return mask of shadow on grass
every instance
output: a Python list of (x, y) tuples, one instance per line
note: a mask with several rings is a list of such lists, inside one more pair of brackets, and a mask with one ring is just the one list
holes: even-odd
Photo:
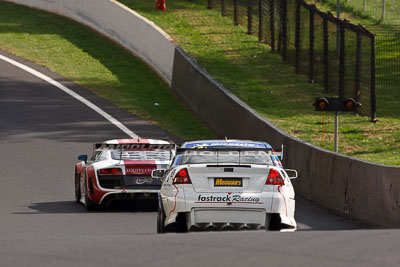
[[(102, 79), (101, 74), (91, 73), (96, 71), (95, 67), (89, 71), (86, 67), (82, 69), (86, 72), (77, 74), (73, 77), (66, 77), (90, 88), (107, 99), (119, 105), (119, 107), (135, 114), (157, 122), (165, 128), (184, 138), (206, 136), (214, 136), (200, 122), (195, 120), (193, 116), (182, 104), (177, 105), (178, 100), (171, 93), (161, 79), (142, 62), (114, 43), (81, 25), (65, 18), (48, 13), (8, 3), (0, 2), (0, 9), (8, 11), (0, 13), (0, 30), (2, 34), (12, 33), (17, 38), (22, 35), (42, 36), (46, 38), (50, 36), (60, 36), (72, 44), (82, 52), (87, 54), (96, 61), (101, 63), (107, 71), (111, 72), (114, 77), (110, 80)], [(79, 59), (74, 58), (75, 54), (70, 56), (63, 46), (58, 49), (63, 55), (77, 61), (73, 64), (79, 64)], [(97, 77), (97, 82), (86, 78), (89, 77)], [(48, 45), (52, 50), (51, 43), (44, 42), (43, 46)], [(154, 103), (160, 104), (154, 109)], [(37, 50), (41, 50), (38, 46), (33, 48)], [(39, 53), (46, 53), (47, 51), (39, 51)]]

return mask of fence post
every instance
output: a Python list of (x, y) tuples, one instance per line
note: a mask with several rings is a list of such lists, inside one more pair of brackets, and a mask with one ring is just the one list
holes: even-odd
[(270, 26), (271, 50), (273, 53), (275, 50), (275, 17), (274, 4), (274, 0), (270, 0), (270, 9), (269, 7), (270, 15)]
[(264, 19), (262, 10), (263, 8), (263, 0), (259, 0), (258, 5), (259, 3), (259, 25), (258, 36), (259, 42), (262, 42), (263, 40), (263, 27)]
[(239, 24), (238, 17), (239, 13), (238, 15), (238, 4), (239, 0), (234, 0), (234, 24), (237, 25)]
[(252, 0), (247, 0), (248, 4), (247, 9), (248, 25), (248, 29), (247, 34), (252, 34), (252, 23), (253, 25), (252, 21), (253, 9), (253, 5)]
[(282, 15), (281, 19), (282, 35), (282, 40), (283, 44), (282, 51), (282, 57), (283, 61), (286, 61), (287, 57), (287, 0), (281, 0)]
[(356, 56), (356, 69), (355, 90), (354, 94), (356, 101), (359, 101), (361, 92), (360, 90), (361, 88), (361, 56), (362, 42), (361, 35), (358, 31), (357, 33), (357, 37)]
[(376, 52), (375, 48), (376, 42), (375, 37), (372, 33), (370, 37), (371, 39), (371, 94), (370, 99), (371, 97), (371, 121), (375, 122), (376, 120), (376, 72)]
[(300, 15), (300, 5), (298, 1), (296, 1), (296, 6), (295, 31), (295, 73), (299, 74), (299, 67), (300, 49), (300, 24), (301, 20)]
[(213, 5), (212, 0), (208, 0), (208, 4), (207, 7), (208, 9), (212, 9), (213, 7)]
[(339, 60), (339, 97), (344, 97), (345, 89), (345, 70), (346, 72), (345, 65), (345, 56), (346, 58), (345, 51), (345, 32), (344, 21), (341, 21), (339, 26), (340, 28), (340, 45), (339, 49), (340, 53)]
[(221, 14), (222, 16), (226, 16), (226, 5), (225, 0), (221, 0)]
[(323, 50), (324, 56), (323, 54), (324, 74), (324, 88), (327, 93), (329, 89), (329, 43), (328, 25), (328, 21), (327, 18), (324, 17), (323, 20)]
[(314, 83), (314, 13), (312, 9), (309, 9), (309, 76), (309, 83)]

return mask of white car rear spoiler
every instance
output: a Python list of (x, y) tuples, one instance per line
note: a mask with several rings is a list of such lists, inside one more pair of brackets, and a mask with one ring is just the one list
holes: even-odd
[(231, 147), (209, 146), (207, 147), (203, 146), (203, 147), (183, 148), (177, 148), (177, 153), (183, 153), (187, 151), (226, 151), (224, 152), (231, 151), (240, 151), (238, 152), (245, 151), (265, 151), (269, 153), (274, 156), (277, 156), (282, 158), (283, 154), (283, 145), (281, 149), (266, 148), (252, 147)]
[(169, 150), (173, 150), (176, 148), (176, 144), (151, 144), (133, 143), (115, 144), (95, 143), (93, 148), (100, 150), (107, 150), (105, 149), (111, 150), (115, 150), (124, 149), (128, 150), (130, 149), (134, 150), (147, 149), (156, 149)]

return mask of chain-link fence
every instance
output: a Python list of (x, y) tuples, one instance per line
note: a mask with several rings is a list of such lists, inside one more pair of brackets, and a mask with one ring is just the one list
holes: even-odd
[(309, 5), (303, 0), (207, 0), (208, 8), (215, 8), (221, 11), (222, 15), (232, 17), (235, 24), (247, 25), (248, 33), (258, 35), (260, 41), (269, 44), (273, 52), (278, 52), (286, 62), (293, 64), (296, 72), (308, 75), (309, 82), (322, 84), (327, 92), (333, 93), (340, 97), (354, 97), (363, 104), (359, 112), (365, 115), (370, 115), (373, 121), (376, 115), (375, 35), (360, 25), (354, 25), (347, 21), (335, 18), (332, 14), (319, 11), (314, 5)]
[(400, 26), (394, 27), (383, 27), (369, 26), (376, 36), (376, 59), (377, 99), (378, 115), (382, 115), (398, 117), (400, 116), (400, 105), (399, 107), (400, 99)]
[[(327, 93), (347, 97), (353, 97), (362, 103), (361, 113), (375, 119), (376, 113), (380, 116), (400, 116), (400, 27), (376, 26), (370, 26), (366, 29), (360, 25), (355, 25), (343, 20), (339, 20), (329, 13), (325, 13), (316, 9), (314, 5), (309, 5), (303, 0), (185, 0), (194, 3), (204, 3), (210, 9), (214, 9), (233, 20), (235, 24), (246, 26), (248, 33), (258, 36), (259, 40), (271, 46), (271, 50), (280, 54), (284, 60), (294, 66), (296, 73), (306, 74), (311, 83), (318, 83), (323, 85)], [(150, 6), (154, 6), (155, 0), (137, 0)], [(178, 0), (167, 0), (167, 12), (169, 3), (179, 4)]]

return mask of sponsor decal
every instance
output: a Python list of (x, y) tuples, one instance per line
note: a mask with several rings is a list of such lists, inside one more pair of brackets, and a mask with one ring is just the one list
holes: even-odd
[(226, 187), (224, 186), (231, 187), (242, 187), (243, 183), (242, 182), (242, 178), (214, 178), (214, 186), (217, 187)]
[(126, 174), (135, 175), (151, 175), (152, 171), (156, 168), (140, 168), (126, 167)]
[(204, 143), (199, 143), (189, 144), (185, 147), (190, 148), (199, 148), (216, 146), (220, 146), (225, 147), (225, 146), (230, 147), (241, 147), (260, 148), (266, 148), (266, 146), (265, 145), (261, 143), (245, 142), (202, 142)]
[(101, 149), (120, 150), (128, 150), (153, 149), (157, 149), (170, 150), (175, 148), (175, 144), (139, 144), (135, 143), (133, 144), (97, 144), (95, 145), (96, 149)]
[(140, 177), (136, 179), (136, 184), (140, 185), (143, 184), (149, 184), (153, 183), (153, 179), (149, 177)]
[(233, 194), (228, 192), (226, 196), (215, 196), (211, 195), (207, 196), (199, 195), (197, 201), (194, 202), (197, 203), (237, 203), (256, 204), (263, 204), (260, 200), (259, 198), (253, 197), (244, 197), (238, 194), (234, 195), (231, 195)]

